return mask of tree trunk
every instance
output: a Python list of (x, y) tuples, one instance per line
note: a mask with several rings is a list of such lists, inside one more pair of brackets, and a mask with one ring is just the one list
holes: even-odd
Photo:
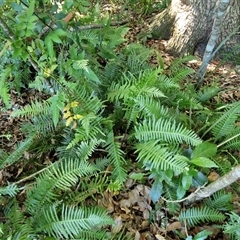
[[(203, 55), (206, 46), (211, 32), (217, 8), (218, 2), (217, 0), (172, 0), (170, 7), (154, 17), (150, 26), (150, 31), (152, 34), (153, 38), (162, 39), (168, 39), (167, 50), (174, 55), (179, 56), (186, 54), (194, 54), (195, 52), (201, 56)], [(219, 38), (217, 44), (218, 44), (228, 36), (240, 23), (240, 0), (230, 0), (230, 3), (223, 21)], [(240, 35), (234, 34), (222, 49), (225, 52), (229, 52), (240, 43)]]

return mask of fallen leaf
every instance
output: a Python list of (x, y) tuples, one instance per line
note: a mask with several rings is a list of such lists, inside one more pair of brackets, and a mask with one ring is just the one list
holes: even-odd
[(114, 224), (112, 226), (112, 230), (111, 228), (112, 233), (119, 233), (122, 229), (123, 225), (121, 216), (119, 216), (114, 220)]

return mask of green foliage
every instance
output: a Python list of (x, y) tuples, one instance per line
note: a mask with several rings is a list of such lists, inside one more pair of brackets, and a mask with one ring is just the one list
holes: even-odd
[(194, 226), (202, 222), (220, 221), (221, 223), (225, 218), (225, 217), (222, 213), (215, 209), (210, 208), (206, 206), (202, 208), (195, 208), (187, 209), (186, 211), (182, 211), (179, 216), (179, 220), (182, 222), (186, 221), (189, 226)]
[[(26, 122), (21, 126), (25, 139), (9, 154), (1, 150), (0, 169), (4, 170), (11, 165), (26, 166), (27, 171), (20, 175), (21, 179), (2, 187), (0, 191), (0, 199), (4, 216), (7, 220), (0, 225), (0, 239), (128, 239), (122, 232), (117, 235), (107, 234), (105, 229), (114, 222), (104, 210), (96, 206), (98, 198), (106, 191), (116, 194), (123, 189), (133, 162), (138, 161), (140, 172), (132, 176), (136, 182), (148, 177), (151, 183), (150, 196), (155, 205), (162, 196), (171, 201), (166, 203), (170, 213), (175, 215), (180, 211), (181, 205), (173, 201), (183, 198), (191, 187), (197, 187), (207, 182), (208, 169), (215, 168), (222, 174), (227, 173), (233, 163), (225, 156), (220, 158), (222, 151), (238, 150), (240, 146), (239, 118), (240, 102), (233, 103), (220, 108), (209, 107), (209, 100), (220, 91), (215, 87), (206, 88), (196, 94), (192, 83), (185, 84), (193, 70), (185, 67), (183, 63), (193, 58), (188, 56), (175, 61), (166, 72), (157, 52), (138, 44), (123, 45), (128, 28), (124, 26), (112, 27), (111, 16), (102, 16), (100, 3), (95, 5), (90, 1), (65, 1), (61, 7), (49, 1), (27, 1), (9, 5), (8, 17), (4, 11), (2, 17), (11, 28), (11, 45), (5, 44), (4, 49), (0, 54), (3, 58), (0, 73), (0, 94), (6, 108), (11, 108), (10, 93), (13, 89), (21, 92), (21, 87), (37, 89), (44, 99), (33, 101), (29, 104), (12, 111), (11, 118), (23, 118)], [(190, 226), (209, 221), (223, 221), (225, 217), (222, 212), (231, 211), (231, 195), (219, 191), (203, 203), (209, 207), (189, 209), (180, 213), (179, 219)], [(152, 11), (152, 1), (139, 1), (130, 3), (138, 6), (144, 14)], [(225, 228), (226, 233), (232, 233), (231, 226), (236, 224), (233, 216)], [(210, 233), (202, 230), (194, 239), (205, 239)], [(159, 66), (155, 67), (150, 64), (152, 56), (159, 60)], [(63, 19), (72, 11), (77, 14), (67, 22)], [(18, 200), (18, 193), (24, 189), (24, 199)], [(46, 160), (50, 150), (54, 155), (54, 159)], [(169, 1), (162, 1), (166, 8)]]

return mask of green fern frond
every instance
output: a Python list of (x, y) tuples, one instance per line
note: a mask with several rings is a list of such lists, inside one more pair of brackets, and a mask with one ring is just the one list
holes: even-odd
[(134, 136), (140, 141), (159, 140), (160, 142), (171, 143), (177, 143), (175, 144), (185, 143), (190, 145), (195, 146), (201, 143), (202, 142), (200, 138), (191, 130), (186, 129), (183, 125), (179, 124), (178, 124), (173, 120), (169, 120), (163, 119), (155, 120), (154, 118), (150, 118), (145, 120), (137, 126), (135, 128), (135, 132)]
[(184, 69), (180, 69), (178, 73), (174, 74), (171, 79), (172, 81), (177, 83), (181, 82), (187, 78), (190, 74), (194, 73), (194, 70), (191, 68), (186, 68)]
[(237, 150), (240, 149), (240, 126), (238, 126), (229, 134), (231, 135), (228, 135), (225, 141), (228, 141), (226, 142), (228, 143), (224, 144), (223, 149)]
[(150, 117), (154, 116), (156, 118), (154, 119), (165, 118), (169, 118), (168, 111), (169, 111), (167, 107), (163, 106), (160, 102), (161, 101), (156, 100), (153, 98), (146, 96), (141, 96), (141, 95), (134, 99), (135, 104), (138, 106), (138, 109), (139, 115), (140, 113), (142, 117)]
[(178, 89), (180, 88), (179, 84), (175, 83), (172, 79), (163, 74), (160, 74), (158, 77), (157, 81), (157, 85), (159, 88), (159, 89), (163, 90)]
[(183, 67), (182, 64), (196, 59), (194, 56), (188, 55), (189, 56), (185, 56), (181, 58), (177, 58), (171, 63), (170, 70), (171, 70), (171, 74), (174, 75), (179, 72), (179, 69), (180, 71)]
[(37, 178), (36, 183), (34, 187), (31, 191), (27, 192), (27, 208), (29, 212), (33, 215), (41, 209), (45, 204), (49, 204), (52, 200), (57, 198), (59, 194), (56, 189), (64, 190), (68, 190), (77, 183), (80, 177), (86, 176), (92, 173), (97, 170), (96, 168), (85, 161), (77, 159), (64, 159), (54, 164), (42, 174)]
[(150, 170), (165, 171), (170, 169), (177, 173), (179, 173), (185, 171), (188, 166), (187, 162), (176, 158), (173, 153), (169, 151), (169, 149), (164, 145), (162, 145), (158, 142), (160, 141), (153, 140), (144, 143), (136, 144), (136, 149), (135, 153), (138, 153), (137, 159), (140, 161)]
[(221, 176), (227, 174), (230, 170), (231, 172), (232, 166), (232, 164), (227, 157), (219, 156), (217, 157), (212, 159), (212, 160), (218, 167), (217, 169), (219, 173)]
[(229, 109), (223, 113), (220, 118), (217, 119), (204, 134), (204, 136), (207, 132), (211, 131), (213, 134), (215, 138), (215, 141), (219, 140), (221, 137), (228, 136), (233, 130), (234, 132), (235, 124), (236, 120), (239, 118), (240, 106), (240, 102), (235, 102), (237, 103), (230, 104), (227, 109)]
[(198, 95), (197, 99), (201, 102), (206, 102), (211, 99), (215, 96), (217, 95), (217, 94), (220, 90), (220, 88), (218, 87), (206, 87), (204, 88), (200, 91), (197, 92), (197, 97)]
[(124, 152), (121, 150), (121, 146), (120, 144), (114, 136), (113, 131), (110, 130), (110, 131), (107, 137), (106, 148), (110, 162), (114, 167), (112, 173), (115, 179), (122, 183), (127, 179), (127, 172), (125, 168), (126, 163), (125, 156)]
[(232, 212), (229, 214), (230, 218), (226, 224), (224, 226), (224, 233), (228, 234), (232, 237), (230, 238), (234, 240), (236, 239), (239, 239), (240, 235), (240, 219), (239, 215), (233, 212)]
[(180, 221), (184, 223), (186, 221), (189, 226), (191, 227), (196, 225), (202, 222), (208, 222), (223, 221), (225, 218), (224, 214), (215, 209), (212, 209), (206, 206), (202, 208), (194, 208), (188, 209), (185, 211), (181, 211), (179, 217), (179, 221)]
[(87, 208), (80, 208), (69, 206), (64, 205), (58, 206), (54, 205), (44, 209), (42, 212), (42, 222), (39, 222), (39, 225), (37, 229), (38, 232), (43, 232), (47, 233), (51, 236), (55, 237), (57, 239), (74, 239), (83, 231), (87, 230), (91, 230), (94, 237), (94, 233), (99, 227), (108, 225), (113, 223), (113, 221), (107, 214), (107, 212), (98, 208), (89, 207)]
[(32, 103), (20, 109), (14, 110), (11, 115), (11, 117), (25, 117), (25, 118), (29, 117), (33, 117), (37, 115), (44, 114), (46, 115), (50, 113), (51, 109), (50, 107), (50, 103), (48, 101), (40, 102), (36, 101), (34, 102), (30, 102)]
[(19, 191), (19, 188), (13, 183), (14, 184), (9, 184), (5, 187), (0, 187), (0, 196), (5, 195), (9, 195), (11, 197), (15, 196)]
[(7, 85), (7, 81), (11, 74), (12, 69), (10, 68), (12, 67), (7, 67), (7, 68), (3, 70), (1, 69), (2, 72), (0, 72), (0, 97), (5, 105), (7, 109), (8, 108), (10, 107), (10, 99), (9, 86)]
[(211, 197), (204, 200), (204, 205), (210, 207), (208, 208), (213, 208), (222, 211), (228, 211), (233, 210), (233, 207), (231, 203), (232, 198), (232, 194), (224, 192), (225, 191), (219, 191), (215, 193), (211, 196)]
[(35, 135), (28, 137), (25, 141), (21, 142), (17, 147), (17, 149), (12, 152), (7, 158), (3, 159), (1, 159), (0, 165), (0, 169), (2, 169), (14, 163), (15, 163), (23, 156), (24, 152), (28, 150), (33, 143), (33, 141), (35, 137)]
[[(166, 185), (164, 185), (163, 188), (163, 195), (165, 199), (167, 199), (171, 201), (175, 201), (177, 199), (176, 188), (173, 188)], [(173, 215), (179, 212), (181, 207), (180, 203), (174, 202), (166, 202), (166, 205), (168, 210), (171, 215)]]

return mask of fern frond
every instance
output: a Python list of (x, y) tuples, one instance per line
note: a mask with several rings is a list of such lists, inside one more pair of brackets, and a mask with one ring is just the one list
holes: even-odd
[(160, 101), (158, 101), (153, 98), (146, 96), (141, 96), (141, 95), (134, 99), (135, 104), (138, 106), (138, 111), (141, 116), (146, 117), (150, 117), (154, 116), (156, 118), (154, 119), (165, 118), (169, 118), (168, 112), (168, 108), (162, 105), (161, 105)]
[(227, 143), (223, 146), (223, 149), (233, 150), (237, 150), (240, 149), (240, 127), (238, 126), (229, 134), (231, 135), (228, 135), (226, 139)]
[(77, 159), (64, 159), (54, 164), (42, 174), (37, 178), (36, 183), (34, 187), (31, 191), (27, 192), (28, 197), (27, 200), (27, 208), (29, 212), (33, 215), (41, 209), (45, 204), (49, 204), (52, 200), (57, 198), (59, 193), (55, 189), (65, 190), (69, 190), (72, 186), (76, 184), (80, 177), (86, 176), (92, 173), (97, 170), (94, 166), (90, 165), (88, 162)]
[(5, 187), (0, 187), (0, 196), (5, 195), (10, 195), (8, 196), (12, 197), (14, 196), (18, 193), (19, 189), (13, 182), (13, 184), (9, 184)]
[(228, 211), (233, 210), (233, 207), (231, 203), (232, 198), (232, 194), (224, 192), (225, 191), (219, 191), (215, 193), (211, 196), (211, 197), (204, 200), (204, 205), (210, 207), (208, 208), (213, 208), (222, 211)]
[(35, 135), (28, 137), (25, 141), (21, 142), (17, 147), (17, 149), (12, 152), (7, 158), (3, 159), (1, 159), (0, 165), (0, 169), (6, 168), (5, 167), (17, 162), (23, 155), (24, 152), (27, 151), (32, 144), (35, 137)]
[(135, 132), (134, 136), (140, 141), (159, 140), (160, 142), (171, 143), (177, 143), (175, 144), (186, 143), (195, 146), (201, 143), (202, 142), (200, 138), (191, 130), (186, 129), (183, 125), (179, 124), (178, 124), (173, 120), (169, 120), (163, 119), (155, 120), (154, 118), (150, 118), (145, 120), (137, 126), (135, 128)]
[(194, 208), (188, 209), (185, 211), (181, 211), (179, 217), (179, 221), (183, 222), (184, 224), (185, 220), (190, 227), (191, 227), (196, 225), (202, 222), (208, 222), (223, 221), (225, 218), (224, 214), (223, 214), (215, 209), (212, 209), (206, 206), (202, 208)]
[(46, 115), (50, 113), (51, 112), (50, 103), (48, 101), (40, 102), (36, 101), (34, 102), (30, 102), (32, 103), (20, 109), (14, 110), (11, 115), (11, 117), (22, 117), (26, 118), (29, 117), (33, 117), (37, 115), (44, 114)]
[(165, 146), (160, 144), (159, 141), (153, 140), (144, 143), (136, 144), (136, 149), (135, 153), (138, 153), (137, 159), (140, 161), (150, 170), (165, 171), (170, 169), (177, 173), (179, 173), (185, 171), (188, 165), (186, 161), (182, 161), (181, 159), (177, 159), (172, 152), (170, 152), (168, 148)]
[(225, 136), (229, 135), (234, 129), (236, 120), (238, 119), (240, 110), (240, 101), (229, 105), (228, 108), (228, 110), (223, 113), (220, 118), (217, 119), (210, 127), (205, 133), (204, 136), (207, 132), (211, 131), (213, 134), (215, 138), (215, 142), (216, 141), (222, 137)]
[(218, 87), (205, 87), (207, 88), (203, 88), (201, 91), (197, 92), (197, 97), (198, 95), (197, 99), (201, 102), (206, 102), (215, 96), (216, 96), (216, 95), (220, 90), (220, 88)]
[(230, 218), (226, 224), (224, 226), (224, 233), (225, 233), (229, 234), (232, 238), (233, 239), (239, 239), (240, 235), (240, 219), (239, 215), (233, 212), (232, 212), (229, 214)]
[(157, 87), (158, 85), (159, 89), (164, 90), (176, 89), (180, 89), (180, 88), (179, 84), (175, 83), (172, 79), (163, 74), (160, 74), (157, 79)]
[(1, 69), (2, 72), (0, 72), (0, 99), (1, 97), (4, 104), (5, 104), (6, 108), (9, 108), (10, 106), (10, 99), (9, 86), (7, 84), (7, 79), (10, 77), (12, 69), (10, 68), (12, 67), (7, 67), (7, 68), (3, 70)]
[(127, 179), (127, 172), (125, 168), (126, 161), (124, 157), (125, 157), (125, 155), (123, 151), (121, 150), (121, 146), (119, 142), (115, 138), (112, 130), (111, 129), (107, 137), (106, 148), (110, 162), (114, 167), (112, 173), (115, 179), (122, 183)]
[(192, 68), (183, 68), (185, 69), (180, 69), (178, 73), (174, 74), (172, 78), (171, 79), (172, 81), (177, 83), (181, 82), (186, 79), (187, 76), (195, 72), (194, 71)]
[(87, 208), (80, 208), (69, 206), (64, 205), (58, 206), (54, 205), (44, 209), (42, 212), (42, 216), (43, 218), (41, 223), (40, 221), (37, 230), (39, 232), (43, 232), (47, 233), (51, 236), (55, 237), (57, 239), (75, 239), (82, 231), (89, 230), (90, 234), (90, 230), (94, 233), (99, 227), (111, 224), (113, 223), (112, 219), (107, 215), (107, 212), (98, 208), (89, 207)]

